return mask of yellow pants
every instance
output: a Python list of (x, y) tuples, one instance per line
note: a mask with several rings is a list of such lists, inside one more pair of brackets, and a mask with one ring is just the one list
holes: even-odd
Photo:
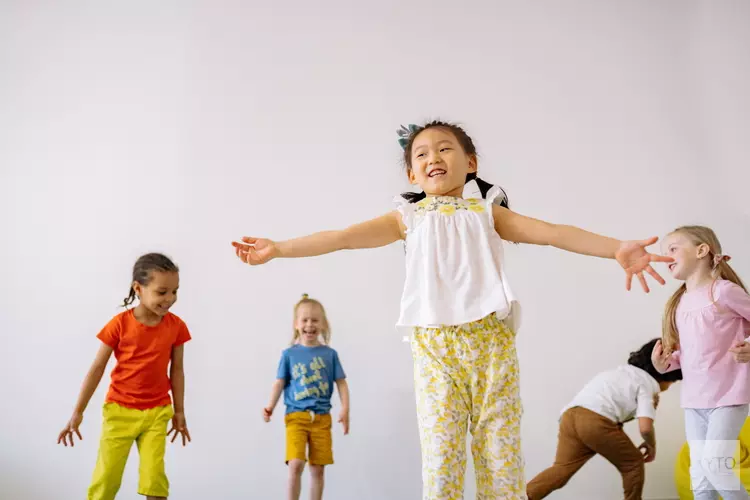
[(168, 497), (169, 484), (165, 471), (164, 460), (168, 423), (174, 414), (171, 405), (142, 410), (126, 408), (113, 403), (106, 403), (103, 410), (103, 426), (98, 456), (92, 482), (88, 492), (88, 500), (113, 500), (119, 490), (125, 467), (133, 442), (137, 444), (140, 457), (138, 494), (146, 496)]
[(308, 447), (309, 449), (309, 465), (330, 465), (334, 463), (332, 449), (332, 418), (330, 414), (318, 415), (308, 412), (293, 412), (285, 415), (286, 431), (286, 463), (294, 459), (306, 461), (308, 457)]
[(412, 337), (416, 396), (422, 455), (423, 500), (462, 500), (466, 462), (466, 432), (470, 429), (477, 487), (477, 500), (526, 500), (520, 437), (521, 407), (515, 334), (493, 314), (481, 320), (463, 325), (438, 328), (416, 328)]

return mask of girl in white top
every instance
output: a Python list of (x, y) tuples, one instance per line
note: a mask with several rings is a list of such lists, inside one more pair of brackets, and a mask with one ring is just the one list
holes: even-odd
[[(424, 500), (463, 499), (463, 479), (466, 459), (465, 444), (466, 430), (470, 427), (479, 499), (526, 499), (520, 441), (521, 408), (514, 336), (519, 320), (518, 307), (505, 278), (502, 255), (502, 240), (552, 246), (576, 253), (614, 259), (625, 269), (627, 290), (634, 274), (648, 293), (644, 272), (651, 274), (661, 285), (665, 281), (650, 267), (653, 261), (671, 262), (670, 258), (651, 254), (644, 249), (657, 239), (625, 242), (597, 235), (574, 227), (548, 223), (510, 212), (504, 192), (476, 178), (477, 154), (471, 138), (457, 125), (437, 121), (402, 130), (402, 144), (409, 182), (420, 187), (424, 193), (403, 195), (397, 209), (377, 218), (336, 231), (325, 231), (282, 242), (244, 236), (244, 244), (234, 243), (237, 256), (244, 262), (255, 266), (277, 258), (311, 257), (345, 249), (375, 248), (405, 239), (407, 272), (398, 325), (411, 330), (423, 465), (423, 496)], [(463, 198), (468, 178), (483, 198)]]

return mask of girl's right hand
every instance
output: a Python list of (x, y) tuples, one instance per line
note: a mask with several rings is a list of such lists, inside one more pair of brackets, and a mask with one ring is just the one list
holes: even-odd
[(268, 239), (248, 237), (244, 237), (240, 240), (245, 244), (238, 242), (231, 242), (235, 248), (237, 257), (245, 263), (252, 265), (258, 265), (266, 263), (276, 257), (278, 257), (279, 251), (275, 242)]
[(671, 353), (665, 353), (660, 340), (659, 339), (656, 343), (652, 352), (651, 359), (655, 369), (661, 373), (665, 373), (669, 367), (671, 363)]
[(265, 422), (270, 422), (270, 420), (273, 410), (268, 408), (263, 408), (263, 418)]
[(71, 447), (74, 446), (73, 432), (78, 436), (79, 440), (82, 440), (82, 435), (80, 434), (79, 427), (83, 419), (83, 415), (79, 413), (74, 413), (70, 420), (66, 425), (64, 429), (60, 432), (57, 443), (59, 444), (62, 442), (67, 448), (68, 444), (68, 439)]

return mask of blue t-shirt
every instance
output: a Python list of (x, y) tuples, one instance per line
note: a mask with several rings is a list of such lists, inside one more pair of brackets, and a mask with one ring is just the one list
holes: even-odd
[(318, 414), (328, 414), (331, 409), (331, 400), (335, 381), (346, 377), (337, 353), (334, 349), (324, 345), (312, 347), (295, 345), (283, 350), (276, 378), (285, 380), (284, 399), (287, 413), (303, 411), (312, 411)]

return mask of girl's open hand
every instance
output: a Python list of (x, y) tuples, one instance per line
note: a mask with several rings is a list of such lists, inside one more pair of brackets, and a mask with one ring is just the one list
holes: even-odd
[(272, 240), (259, 238), (247, 237), (241, 239), (244, 244), (239, 242), (232, 242), (236, 252), (237, 257), (245, 263), (252, 265), (258, 265), (263, 264), (278, 256), (278, 249), (276, 245)]
[(626, 241), (621, 244), (614, 257), (626, 271), (626, 289), (630, 291), (633, 275), (637, 276), (644, 290), (647, 294), (650, 290), (643, 275), (644, 271), (651, 275), (659, 284), (665, 284), (664, 280), (651, 266), (651, 262), (671, 262), (674, 260), (670, 257), (657, 255), (646, 251), (646, 247), (656, 243), (658, 237), (653, 237), (649, 239), (637, 241)]
[(652, 365), (661, 373), (665, 373), (669, 367), (671, 363), (671, 353), (666, 353), (663, 348), (661, 340), (657, 340), (651, 355)]
[(67, 447), (69, 442), (71, 447), (74, 446), (73, 432), (77, 435), (79, 440), (82, 440), (82, 436), (79, 430), (79, 427), (84, 417), (79, 413), (74, 413), (73, 415), (63, 430), (59, 434), (57, 443), (60, 444), (61, 442)]
[(174, 442), (178, 435), (182, 435), (182, 442), (184, 447), (191, 439), (186, 423), (185, 414), (181, 412), (176, 412), (172, 420), (172, 428), (168, 432), (168, 437), (174, 433), (170, 442)]

